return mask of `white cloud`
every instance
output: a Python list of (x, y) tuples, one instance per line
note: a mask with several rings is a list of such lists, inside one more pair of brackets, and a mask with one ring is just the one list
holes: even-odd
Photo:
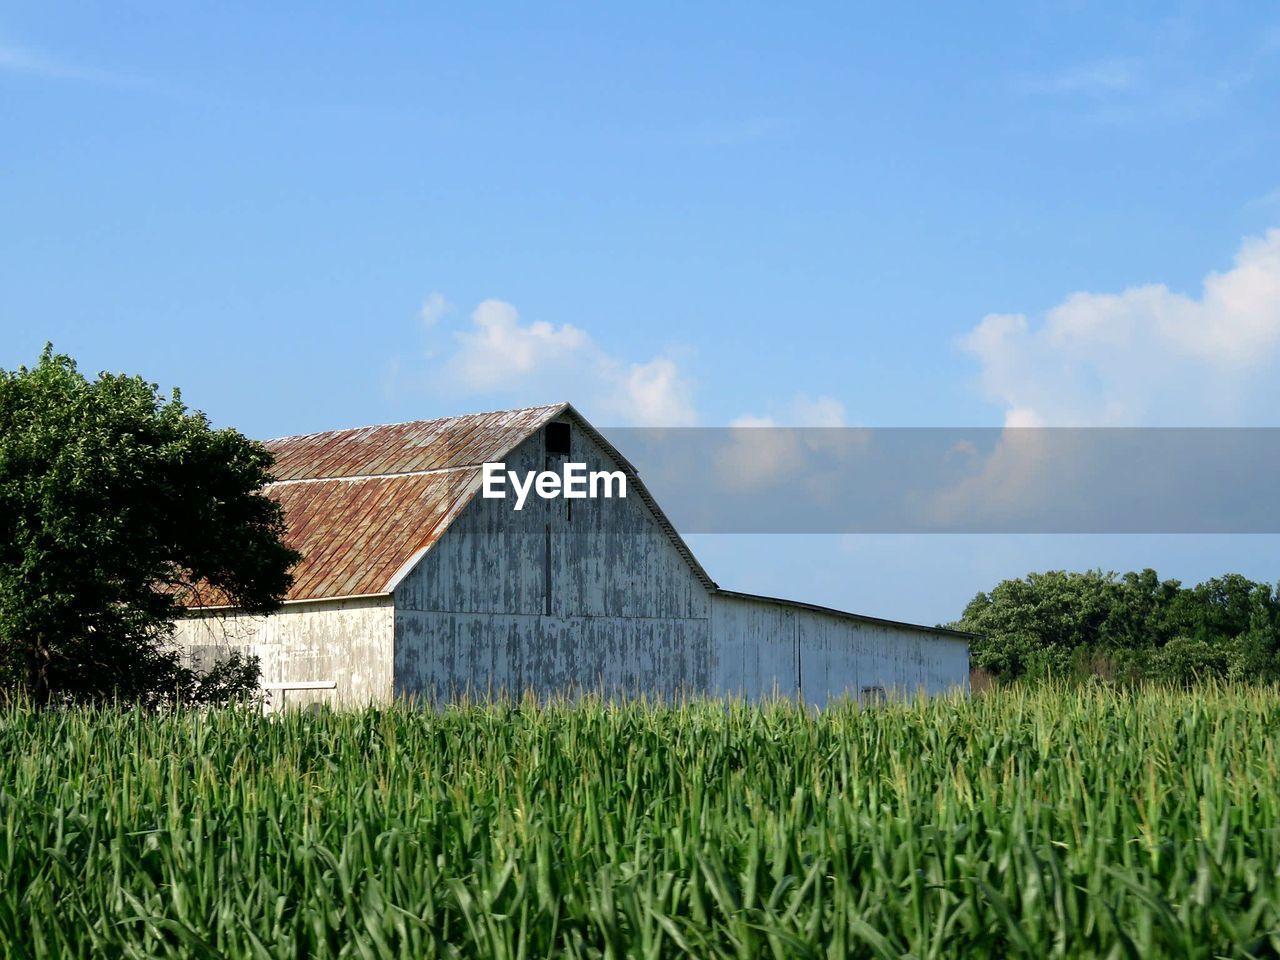
[(953, 459), (968, 464), (972, 471), (955, 483), (936, 490), (930, 489), (921, 497), (909, 496), (908, 500), (917, 512), (916, 519), (926, 528), (973, 530), (989, 525), (1016, 527), (1019, 521), (1044, 510), (1071, 489), (1077, 473), (1088, 466), (1088, 457), (1063, 456), (1064, 449), (1076, 441), (1084, 454), (1089, 452), (1089, 438), (1074, 433), (1016, 428), (1040, 425), (1019, 414), (1008, 425), (989, 454), (983, 457), (972, 443), (961, 442), (952, 451)]
[(732, 427), (772, 427), (780, 424), (792, 427), (841, 427), (846, 425), (846, 412), (842, 403), (828, 396), (812, 398), (805, 394), (798, 394), (775, 415), (745, 414), (730, 422)]
[(833, 428), (846, 426), (846, 410), (842, 403), (830, 397), (823, 396), (811, 400), (806, 395), (800, 395), (793, 401), (792, 408), (796, 424), (801, 426)]
[(785, 479), (793, 477), (803, 468), (805, 447), (797, 431), (777, 427), (771, 419), (746, 416), (732, 422), (725, 442), (714, 451), (714, 460), (719, 481), (729, 490), (746, 490), (772, 486)]
[[(660, 357), (645, 363), (631, 364), (627, 371), (620, 396), (630, 408), (630, 417), (635, 422), (652, 425), (673, 426), (687, 426), (695, 422), (692, 385), (682, 374), (673, 359)], [(612, 360), (605, 367), (612, 366)]]
[(862, 431), (805, 428), (843, 428), (847, 424), (844, 405), (833, 398), (824, 396), (812, 398), (801, 393), (784, 406), (780, 415), (786, 424), (781, 426), (775, 417), (745, 414), (731, 421), (727, 439), (713, 454), (720, 480), (728, 489), (741, 490), (772, 486), (785, 480), (803, 477), (806, 483), (813, 482), (815, 456), (846, 462), (851, 455), (865, 448), (869, 435)]
[(1280, 341), (1280, 229), (1243, 242), (1231, 269), (1206, 276), (1199, 298), (1174, 292), (1161, 283), (1139, 286), (1116, 293), (1074, 293), (1050, 311), (1038, 327), (1021, 314), (989, 314), (961, 343), (981, 364), (983, 385), (989, 397), (1004, 407), (1006, 429), (990, 455), (973, 458), (973, 471), (967, 479), (918, 504), (927, 522), (965, 526), (980, 521), (1004, 522), (1053, 506), (1060, 508), (1072, 489), (1083, 489), (1097, 452), (1086, 435), (1056, 435), (1051, 441), (1043, 431), (1016, 428), (1055, 426), (1182, 426), (1274, 424)]
[(438, 292), (432, 292), (424, 301), (420, 311), (420, 318), (426, 326), (431, 327), (446, 315), (452, 308), (444, 296)]
[(491, 299), (481, 303), (471, 314), (472, 329), (456, 333), (459, 348), (450, 365), (460, 385), (474, 392), (481, 392), (514, 385), (532, 374), (559, 366), (565, 361), (576, 361), (589, 350), (590, 342), (585, 332), (567, 324), (557, 328), (544, 321), (523, 324), (515, 307), (503, 301)]
[(662, 355), (637, 363), (608, 354), (587, 332), (570, 324), (554, 325), (545, 321), (523, 322), (515, 306), (492, 298), (481, 303), (472, 313), (468, 327), (454, 333), (455, 349), (440, 367), (438, 380), (457, 391), (469, 394), (487, 393), (520, 398), (519, 402), (548, 402), (569, 398), (599, 422), (653, 426), (688, 426), (696, 422), (692, 382), (671, 356)]
[[(491, 298), (480, 303), (460, 326), (450, 325), (452, 345), (428, 351), (426, 379), (435, 389), (466, 396), (488, 395), (492, 404), (530, 404), (569, 400), (601, 425), (673, 427), (693, 426), (700, 422), (695, 395), (695, 383), (676, 355), (666, 352), (639, 361), (606, 351), (587, 331), (575, 325), (523, 319), (514, 304)], [(844, 427), (847, 418), (843, 404), (831, 397), (799, 394), (786, 403), (770, 407), (770, 416), (737, 418), (732, 426)], [(434, 293), (423, 303), (422, 318), (433, 331), (454, 309), (441, 294)], [(822, 438), (821, 431), (808, 431), (802, 448), (812, 450), (849, 439)], [(796, 441), (779, 428), (779, 442), (790, 445)], [(765, 460), (787, 460), (784, 450)], [(747, 450), (743, 456), (759, 461)]]
[(1007, 425), (1196, 425), (1267, 419), (1258, 395), (1271, 389), (1280, 339), (1280, 229), (1243, 242), (1231, 269), (1207, 275), (1199, 298), (1177, 293), (1161, 283), (1135, 287), (1116, 293), (1074, 293), (1050, 311), (1038, 327), (1021, 314), (990, 314), (961, 343), (980, 362), (982, 384), (989, 397), (1005, 407)]

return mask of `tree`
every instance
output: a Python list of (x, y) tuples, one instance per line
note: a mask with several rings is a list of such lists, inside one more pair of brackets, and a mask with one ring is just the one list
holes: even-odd
[(972, 645), (973, 664), (1006, 680), (1105, 673), (1119, 679), (1149, 679), (1186, 684), (1213, 677), (1244, 681), (1280, 681), (1280, 594), (1270, 586), (1233, 573), (1187, 588), (1175, 580), (1162, 580), (1150, 569), (1126, 574), (1052, 571), (1000, 582), (991, 592), (978, 594), (953, 626), (978, 634)]
[(290, 569), (299, 557), (281, 542), (286, 527), (281, 507), (262, 493), (273, 460), (268, 450), (231, 429), (213, 430), (204, 414), (186, 409), (177, 390), (167, 398), (143, 378), (104, 373), (91, 382), (79, 373), (74, 362), (48, 346), (35, 367), (0, 372), (0, 685), (24, 689), (36, 701), (118, 699), (148, 702), (183, 695), (213, 697), (248, 682), (247, 664), (233, 663), (204, 679), (183, 667), (172, 643), (173, 624), (194, 597), (213, 597), (253, 613), (276, 609), (291, 583)]
[(1006, 680), (1029, 674), (1066, 673), (1075, 649), (1094, 645), (1113, 611), (1114, 578), (1095, 571), (1081, 574), (1051, 571), (1029, 574), (1026, 578), (1001, 581), (990, 593), (980, 593), (967, 606), (956, 628), (979, 634), (972, 646), (973, 664)]

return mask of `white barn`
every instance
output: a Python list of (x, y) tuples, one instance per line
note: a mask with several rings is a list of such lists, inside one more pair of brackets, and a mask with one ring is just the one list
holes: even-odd
[[(920, 691), (933, 694), (967, 686), (968, 635), (723, 590), (706, 573), (622, 455), (568, 403), (548, 406), (323, 433), (270, 441), (277, 480), (267, 492), (285, 507), (291, 545), (303, 555), (282, 610), (263, 618), (225, 609), (197, 609), (178, 625), (178, 641), (200, 662), (235, 647), (257, 655), (275, 707), (321, 702), (351, 705), (410, 697), (437, 703), (464, 696), (598, 692), (611, 696), (787, 696), (818, 706), (843, 695), (864, 698)], [(519, 512), (511, 500), (480, 497), (483, 463), (502, 461), (513, 471), (542, 470), (567, 460), (626, 475), (627, 497), (566, 500), (530, 497)]]

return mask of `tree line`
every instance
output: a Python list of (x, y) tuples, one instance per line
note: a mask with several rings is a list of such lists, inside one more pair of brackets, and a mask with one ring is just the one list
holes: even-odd
[(1003, 581), (990, 591), (977, 594), (952, 627), (977, 634), (971, 642), (971, 664), (1003, 681), (1098, 677), (1120, 682), (1150, 681), (1188, 685), (1211, 678), (1237, 682), (1271, 682), (1280, 680), (1280, 587), (1231, 573), (1188, 587), (1173, 579), (1161, 579), (1153, 569), (1125, 573), (1047, 571)]

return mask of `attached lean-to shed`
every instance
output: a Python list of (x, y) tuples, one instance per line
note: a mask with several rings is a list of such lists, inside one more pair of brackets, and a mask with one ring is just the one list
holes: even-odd
[[(303, 555), (282, 610), (264, 618), (219, 608), (196, 609), (178, 627), (178, 638), (196, 661), (208, 661), (235, 647), (260, 657), (264, 684), (276, 706), (319, 702), (359, 704), (409, 696), (434, 703), (465, 696), (598, 692), (611, 696), (692, 694), (799, 697), (818, 706), (838, 696), (873, 698), (896, 692), (940, 693), (967, 684), (967, 635), (718, 589), (651, 497), (630, 463), (567, 403), (548, 406), (323, 433), (270, 441), (277, 480), (267, 491), (285, 507), (291, 545)], [(480, 497), (483, 464), (500, 461), (521, 474), (571, 461), (626, 474), (626, 497), (565, 500), (530, 497), (519, 512), (509, 500)]]

